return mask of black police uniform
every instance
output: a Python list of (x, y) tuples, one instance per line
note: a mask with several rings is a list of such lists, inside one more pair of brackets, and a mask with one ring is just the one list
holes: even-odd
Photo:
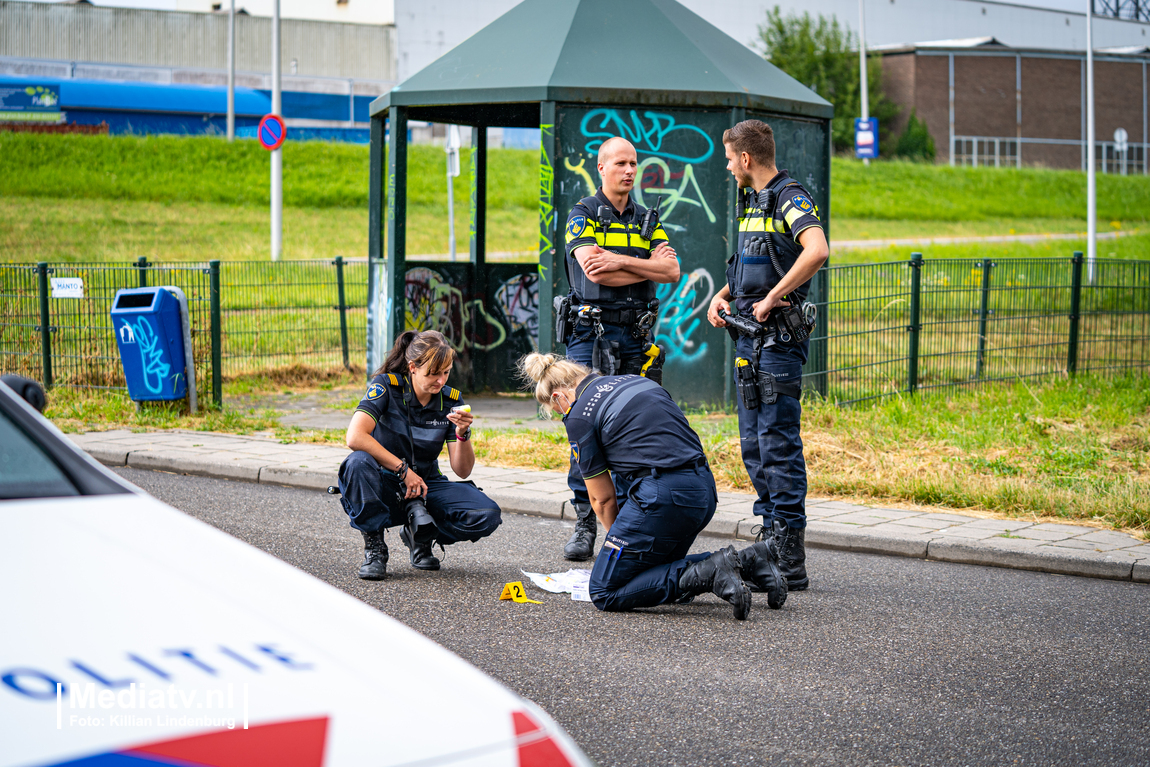
[(602, 611), (621, 611), (673, 602), (687, 595), (679, 585), (682, 573), (692, 564), (710, 558), (710, 553), (687, 555), (688, 549), (713, 516), (717, 503), (716, 487), (699, 440), (681, 411), (661, 385), (636, 375), (604, 376), (592, 373), (576, 386), (577, 399), (564, 419), (572, 451), (572, 457), (583, 477), (595, 477), (611, 471), (618, 497), (625, 499), (592, 568), (589, 591), (593, 603)]
[[(497, 504), (469, 482), (450, 482), (440, 471), (437, 460), (445, 442), (456, 442), (455, 426), (446, 417), (453, 407), (463, 404), (459, 390), (449, 387), (432, 396), (427, 405), (420, 405), (408, 376), (385, 373), (374, 377), (355, 412), (365, 412), (377, 422), (371, 435), (387, 450), (406, 461), (427, 485), (426, 506), (438, 529), (435, 540), (444, 545), (463, 540), (476, 541), (492, 533), (501, 523), (501, 512)], [(353, 451), (341, 464), (338, 477), (342, 504), (352, 527), (369, 534), (407, 522), (404, 497), (405, 487), (394, 472), (380, 466), (371, 455), (363, 451)]]
[[(648, 240), (641, 236), (642, 221), (647, 209), (629, 198), (622, 213), (616, 211), (600, 187), (594, 196), (582, 199), (573, 208), (568, 218), (566, 230), (566, 265), (571, 289), (570, 298), (572, 309), (587, 305), (601, 308), (603, 336), (600, 343), (610, 344), (618, 363), (617, 370), (606, 370), (595, 358), (596, 328), (588, 321), (575, 321), (566, 344), (567, 358), (606, 374), (622, 373), (639, 374), (650, 359), (645, 354), (650, 345), (647, 332), (637, 339), (632, 331), (638, 321), (653, 310), (656, 293), (656, 286), (650, 279), (619, 287), (599, 285), (586, 276), (573, 252), (580, 247), (595, 245), (622, 255), (649, 260), (652, 251), (662, 242), (670, 241), (659, 223)], [(590, 506), (586, 489), (576, 465), (572, 461), (568, 481), (576, 508), (590, 515)], [(604, 206), (611, 212), (602, 219), (599, 215), (599, 209)]]
[[(736, 357), (754, 362), (760, 371), (770, 373), (786, 393), (774, 395), (774, 402), (761, 401), (755, 409), (748, 409), (740, 397), (739, 416), (743, 460), (758, 495), (753, 512), (764, 517), (764, 527), (770, 529), (774, 520), (781, 521), (788, 529), (803, 530), (806, 525), (805, 503), (807, 480), (800, 433), (801, 406), (798, 397), (803, 365), (807, 361), (808, 347), (806, 340), (785, 342), (776, 334), (772, 342), (758, 345), (752, 337), (740, 336), (736, 343)], [(752, 305), (765, 297), (780, 280), (779, 269), (785, 274), (793, 267), (803, 248), (797, 240), (803, 231), (821, 224), (816, 206), (803, 186), (782, 169), (764, 188), (774, 193), (773, 210), (764, 211), (758, 201), (766, 195), (744, 194), (739, 227), (738, 250), (728, 263), (726, 277), (733, 302), (740, 315), (752, 316)], [(811, 286), (808, 280), (785, 297), (794, 306), (800, 306)], [(778, 263), (778, 270), (763, 245), (762, 238), (770, 238)], [(806, 583), (792, 583), (792, 588), (801, 588)]]

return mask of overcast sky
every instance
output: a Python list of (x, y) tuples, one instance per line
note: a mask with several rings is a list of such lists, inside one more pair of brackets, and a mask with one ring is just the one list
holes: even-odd
[[(1084, 12), (1090, 0), (1012, 0), (1011, 4), (1054, 9), (1064, 11)], [(176, 10), (177, 0), (91, 0), (95, 5)], [(57, 2), (61, 0), (32, 0), (38, 2)], [(237, 7), (243, 7), (243, 0), (237, 0)]]

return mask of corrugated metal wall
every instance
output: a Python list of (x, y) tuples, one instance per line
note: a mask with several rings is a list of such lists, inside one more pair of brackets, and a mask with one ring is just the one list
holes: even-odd
[[(186, 13), (0, 0), (0, 56), (125, 64), (148, 66), (225, 69), (227, 53), (227, 14)], [(337, 23), (286, 19), (282, 21), (282, 71), (289, 75), (294, 58), (298, 75), (395, 81), (395, 26)], [(237, 71), (270, 72), (271, 19), (242, 15), (236, 18)]]

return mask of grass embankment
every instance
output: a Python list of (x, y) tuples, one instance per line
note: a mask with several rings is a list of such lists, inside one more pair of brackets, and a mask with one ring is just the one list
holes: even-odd
[[(1030, 385), (996, 386), (950, 396), (925, 396), (919, 401), (899, 397), (868, 408), (845, 409), (817, 401), (804, 404), (804, 439), (811, 496), (827, 495), (866, 502), (936, 506), (1044, 521), (1085, 522), (1146, 535), (1150, 528), (1150, 394), (1143, 380), (1083, 378)], [(491, 464), (564, 471), (570, 451), (564, 432), (480, 432), (474, 441), (478, 459)], [(693, 414), (689, 418), (701, 437), (721, 490), (753, 492), (741, 460), (736, 418), (728, 415)]]
[[(926, 395), (917, 400), (896, 397), (869, 408), (845, 409), (817, 401), (805, 404), (804, 437), (811, 495), (853, 499), (866, 503), (944, 507), (994, 516), (1092, 524), (1148, 535), (1150, 524), (1150, 394), (1143, 380), (1083, 377), (1029, 385), (994, 386), (950, 396)], [(271, 411), (235, 410), (186, 415), (176, 406), (150, 403), (139, 412), (122, 393), (87, 394), (54, 389), (47, 413), (64, 430), (181, 428), (239, 433), (265, 432), (287, 442), (304, 441), (343, 444), (343, 431), (279, 427)], [(564, 431), (477, 430), (473, 442), (479, 461), (492, 465), (566, 472), (570, 450)], [(753, 492), (741, 460), (736, 418), (727, 414), (693, 413), (689, 417), (711, 461), (720, 490)], [(306, 387), (348, 387), (349, 402), (357, 395), (360, 379), (343, 375), (322, 380), (304, 371), (289, 378), (239, 380), (228, 384), (227, 395), (274, 389), (302, 394)]]
[[(213, 137), (118, 137), (0, 133), (0, 260), (120, 260), (145, 255), (154, 260), (267, 259), (270, 155), (252, 140), (229, 143)], [(366, 255), (369, 153), (367, 146), (319, 142), (290, 142), (284, 146), (284, 259)], [(537, 234), (538, 152), (524, 150), (492, 150), (488, 160), (488, 251), (535, 251)], [(408, 158), (408, 253), (447, 252), (446, 180), (443, 149), (431, 146), (411, 146)], [(467, 253), (470, 221), (470, 148), (461, 149), (462, 175), (454, 182), (457, 250)]]
[[(268, 154), (252, 141), (225, 142), (215, 137), (96, 137), (0, 133), (0, 260), (122, 260), (144, 255), (153, 260), (267, 259)], [(1085, 231), (1085, 176), (1080, 172), (1033, 169), (954, 168), (898, 162), (878, 162), (865, 169), (857, 160), (832, 159), (832, 240), (843, 240)], [(317, 142), (291, 142), (284, 146), (285, 258), (363, 257), (367, 250), (368, 147)], [(488, 250), (495, 252), (535, 252), (539, 156), (533, 150), (492, 150), (488, 158)], [(416, 255), (447, 252), (446, 193), (443, 153), (440, 147), (412, 146), (409, 153), (408, 252)], [(1099, 231), (1140, 229), (1150, 213), (1150, 179), (1142, 176), (1098, 176)], [(1084, 240), (1034, 244), (934, 245), (923, 249), (928, 257), (997, 256), (1062, 255), (1084, 247)], [(470, 150), (464, 148), (454, 193), (457, 250), (466, 252), (469, 226)], [(1100, 245), (1099, 255), (1126, 258), (1150, 258), (1150, 240), (1125, 238)], [(906, 258), (909, 247), (836, 252), (835, 264)]]

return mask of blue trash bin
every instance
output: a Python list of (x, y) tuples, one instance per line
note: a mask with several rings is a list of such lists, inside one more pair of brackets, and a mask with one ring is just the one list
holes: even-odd
[(117, 291), (110, 314), (122, 362), (130, 398), (135, 401), (168, 400), (183, 399), (187, 393), (184, 340), (179, 301), (164, 287), (135, 288)]

